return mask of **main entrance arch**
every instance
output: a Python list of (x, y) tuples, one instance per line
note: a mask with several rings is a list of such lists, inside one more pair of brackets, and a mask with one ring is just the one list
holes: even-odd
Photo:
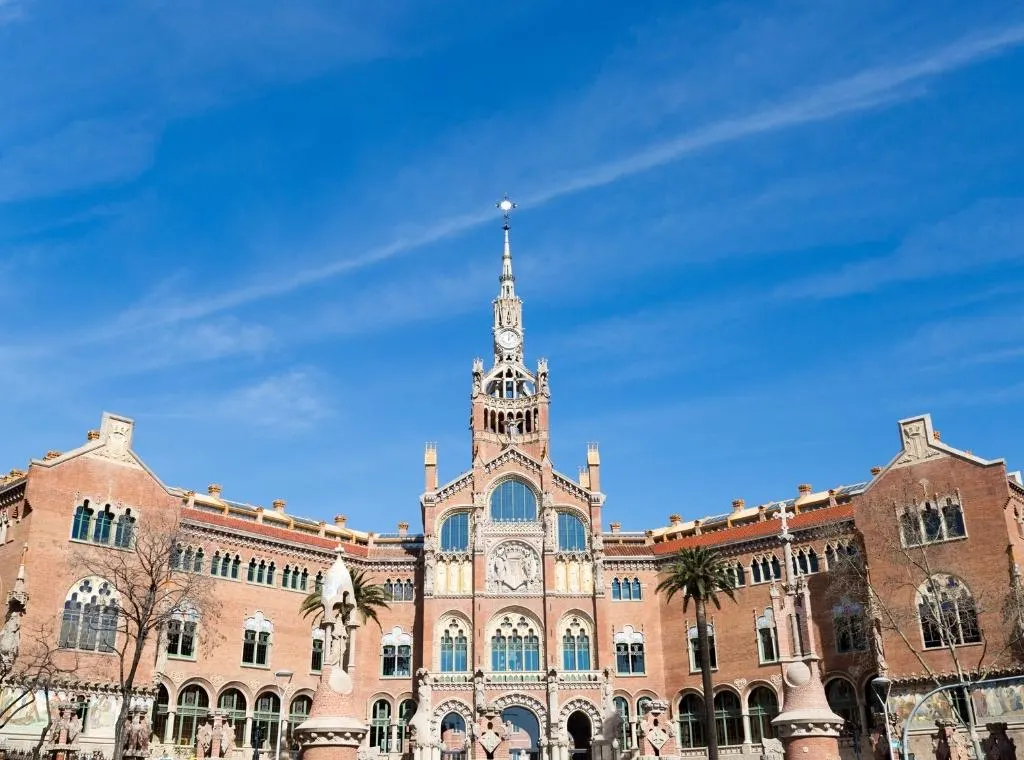
[(504, 724), (509, 727), (507, 738), (510, 760), (539, 760), (540, 754), (540, 724), (536, 715), (528, 708), (517, 705), (512, 705), (502, 710), (501, 719)]
[(566, 726), (571, 743), (570, 753), (572, 760), (592, 760), (591, 748), (593, 733), (593, 728), (590, 717), (584, 712), (580, 710), (576, 710), (569, 715)]

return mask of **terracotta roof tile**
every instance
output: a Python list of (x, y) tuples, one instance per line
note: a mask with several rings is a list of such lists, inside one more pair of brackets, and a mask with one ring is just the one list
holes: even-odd
[[(653, 554), (661, 555), (696, 546), (715, 546), (777, 535), (779, 531), (779, 520), (771, 519), (761, 522), (754, 522), (700, 535), (692, 535), (652, 545)], [(853, 517), (854, 509), (851, 503), (839, 506), (818, 509), (793, 516), (789, 521), (790, 527), (794, 530), (808, 529), (823, 524)]]
[[(299, 531), (294, 531), (198, 510), (185, 508), (181, 511), (185, 518), (200, 523), (205, 523), (240, 532), (260, 535), (266, 537), (301, 544), (332, 551), (338, 546), (339, 540), (313, 535)], [(349, 542), (341, 542), (348, 554), (360, 557), (367, 557), (367, 547)]]

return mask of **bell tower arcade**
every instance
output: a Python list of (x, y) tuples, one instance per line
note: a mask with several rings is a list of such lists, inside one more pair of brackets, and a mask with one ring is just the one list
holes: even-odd
[(507, 196), (496, 205), (504, 213), (502, 266), (499, 278), (499, 292), (493, 303), (492, 337), (494, 358), (491, 367), (485, 371), (483, 359), (474, 359), (471, 410), (472, 449), (474, 462), (490, 460), (508, 446), (514, 445), (540, 462), (548, 456), (549, 426), (549, 399), (548, 372), (546, 360), (538, 360), (536, 372), (531, 372), (525, 365), (522, 302), (516, 293), (511, 254), (510, 235), (510, 214), (516, 205)]

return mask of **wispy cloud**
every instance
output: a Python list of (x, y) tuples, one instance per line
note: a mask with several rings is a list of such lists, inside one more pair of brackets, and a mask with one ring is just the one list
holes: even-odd
[[(938, 76), (1000, 54), (1024, 43), (1024, 24), (972, 35), (913, 59), (872, 68), (805, 93), (777, 105), (745, 115), (720, 120), (620, 158), (571, 172), (565, 179), (544, 185), (520, 199), (522, 208), (539, 207), (559, 199), (623, 180), (709, 149), (763, 135), (857, 113), (917, 97), (921, 92), (919, 86)], [(493, 220), (493, 212), (481, 210), (453, 216), (366, 251), (350, 253), (323, 264), (309, 266), (289, 276), (267, 277), (208, 298), (163, 311), (144, 321), (142, 325), (169, 324), (205, 316), (266, 299), (282, 296), (328, 279), (362, 270), (465, 232)]]
[(874, 292), (884, 287), (931, 278), (954, 275), (1016, 261), (1024, 261), (1024, 199), (1012, 198), (983, 201), (951, 217), (912, 233), (892, 254), (847, 264), (832, 272), (814, 275), (779, 286), (775, 296), (782, 298), (834, 298)]

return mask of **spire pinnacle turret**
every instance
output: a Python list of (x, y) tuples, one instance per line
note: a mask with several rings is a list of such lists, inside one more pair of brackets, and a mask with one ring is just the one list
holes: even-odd
[(515, 278), (512, 269), (510, 241), (510, 213), (518, 205), (506, 196), (495, 205), (503, 212), (503, 234), (504, 240), (502, 262), (502, 271), (499, 279), (501, 286), (499, 298), (515, 298), (514, 283)]

